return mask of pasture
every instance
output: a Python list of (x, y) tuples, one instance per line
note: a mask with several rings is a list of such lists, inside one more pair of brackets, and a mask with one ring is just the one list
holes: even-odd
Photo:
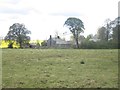
[[(66, 49), (3, 49), (2, 52), (2, 87), (5, 88), (118, 88), (118, 50), (116, 49)], [(85, 62), (83, 63), (80, 62)]]

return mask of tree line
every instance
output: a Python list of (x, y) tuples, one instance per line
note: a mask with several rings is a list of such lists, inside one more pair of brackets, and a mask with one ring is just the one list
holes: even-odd
[[(120, 48), (120, 17), (115, 18), (112, 22), (110, 19), (108, 19), (106, 20), (104, 25), (99, 28), (98, 27), (97, 34), (93, 35), (92, 34), (88, 35), (86, 39), (84, 39), (80, 46), (82, 47), (80, 48), (90, 48), (99, 49), (97, 48), (102, 49), (110, 49), (114, 48), (112, 49), (117, 48), (115, 49)], [(96, 39), (96, 41), (95, 41), (91, 39)]]
[[(71, 17), (70, 17), (65, 21), (64, 26), (68, 27), (68, 28), (72, 34), (73, 35), (71, 41), (73, 41), (73, 47), (75, 48), (92, 49), (92, 48), (94, 49), (98, 49), (98, 48), (102, 49), (103, 47), (103, 49), (108, 48), (120, 48), (120, 21), (120, 17), (114, 18), (116, 19), (112, 21), (109, 19), (106, 20), (104, 25), (99, 28), (98, 27), (97, 34), (93, 35), (91, 34), (86, 37), (86, 38), (80, 34), (85, 31), (84, 23), (79, 18)], [(31, 44), (29, 44), (31, 31), (26, 28), (24, 24), (16, 23), (15, 23), (11, 26), (10, 26), (9, 30), (5, 38), (4, 39), (5, 41), (9, 41), (10, 42), (8, 46), (8, 47), (12, 48), (13, 43), (16, 42), (20, 45), (20, 49), (21, 48), (25, 45), (31, 46), (29, 45)]]

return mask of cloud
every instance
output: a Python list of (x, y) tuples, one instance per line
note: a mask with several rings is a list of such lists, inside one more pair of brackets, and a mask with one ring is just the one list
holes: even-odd
[(49, 13), (49, 15), (56, 16), (63, 16), (67, 17), (72, 16), (79, 16), (83, 15), (77, 12), (60, 12), (58, 13)]
[(4, 8), (0, 8), (0, 13), (5, 14), (23, 14), (21, 15), (26, 14), (30, 13), (29, 12), (29, 9), (21, 9), (23, 8), (19, 9), (13, 8), (8, 7), (10, 8), (6, 7), (2, 7)]
[(20, 0), (1, 0), (0, 2), (3, 3), (16, 4), (17, 4), (22, 1)]
[[(0, 1), (1, 2), (0, 5), (0, 14), (9, 14), (14, 15), (15, 14), (26, 15), (31, 13), (32, 12), (38, 12), (36, 9), (31, 7), (26, 4), (25, 6), (24, 1), (25, 0), (4, 0)], [(29, 2), (28, 3), (29, 5)]]
[(96, 29), (97, 31), (98, 26), (102, 25), (102, 24), (106, 18), (116, 17), (117, 15), (117, 2), (116, 2), (113, 0), (0, 0), (0, 22), (1, 28), (0, 33), (4, 36), (8, 32), (9, 26), (16, 22), (20, 23), (24, 23), (27, 28), (32, 31), (32, 38), (35, 39), (44, 39), (49, 38), (49, 34), (54, 35), (55, 30), (57, 30), (61, 33), (65, 32), (66, 31), (64, 30), (69, 31), (66, 27), (66, 30), (65, 27), (63, 29), (63, 25), (65, 21), (68, 17), (75, 17), (79, 18), (84, 22), (85, 28), (85, 33), (87, 33), (86, 35), (90, 33), (94, 33)]
[(15, 14), (26, 15), (31, 13), (29, 12), (36, 12), (36, 10), (32, 8), (19, 8), (5, 7), (0, 7), (0, 13), (3, 14)]

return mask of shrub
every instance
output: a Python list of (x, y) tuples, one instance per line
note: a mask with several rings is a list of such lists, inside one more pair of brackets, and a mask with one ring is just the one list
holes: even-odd
[(8, 48), (13, 48), (13, 43), (9, 43), (8, 46)]

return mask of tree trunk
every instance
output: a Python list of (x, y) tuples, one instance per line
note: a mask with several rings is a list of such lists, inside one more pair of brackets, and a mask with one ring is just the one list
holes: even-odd
[(74, 32), (74, 37), (76, 45), (76, 48), (79, 48), (78, 37), (78, 30), (76, 34)]
[(107, 28), (107, 40), (106, 38), (107, 42), (109, 38), (109, 32)]
[(79, 48), (78, 38), (74, 39), (76, 40), (76, 48)]
[(22, 48), (22, 42), (18, 43), (20, 44), (20, 48)]
[(22, 48), (22, 39), (20, 37), (19, 40), (20, 48)]
[(22, 45), (23, 41), (21, 35), (19, 34), (18, 38), (19, 40), (18, 41), (20, 45), (20, 48), (22, 48)]
[(52, 45), (52, 36), (50, 34), (50, 48)]
[(108, 43), (109, 40), (109, 25), (107, 23), (107, 38), (106, 39)]

